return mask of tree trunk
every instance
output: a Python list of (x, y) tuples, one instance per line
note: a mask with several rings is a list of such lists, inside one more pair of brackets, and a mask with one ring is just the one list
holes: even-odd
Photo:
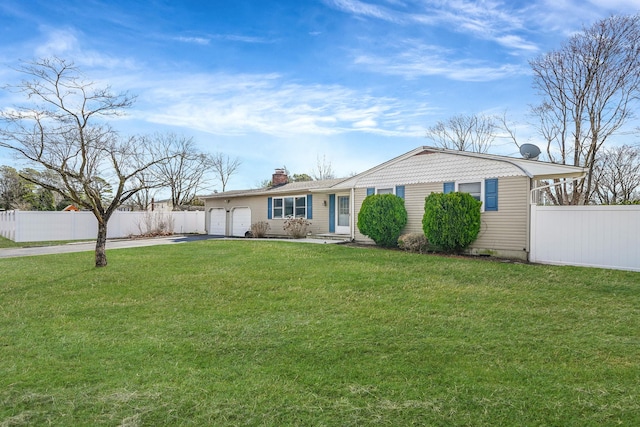
[(102, 221), (98, 221), (98, 233), (96, 242), (95, 255), (95, 267), (103, 267), (107, 266), (106, 248), (107, 232), (107, 223)]

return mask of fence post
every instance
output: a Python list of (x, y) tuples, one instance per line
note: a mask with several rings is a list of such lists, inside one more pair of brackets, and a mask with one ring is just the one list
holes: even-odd
[(537, 247), (537, 205), (534, 203), (530, 203), (530, 214), (529, 247), (529, 262), (536, 262), (537, 258), (537, 253), (536, 255)]
[(13, 218), (14, 224), (14, 241), (17, 242), (21, 242), (22, 234), (21, 230), (20, 215), (18, 210), (15, 210), (14, 213), (14, 220)]

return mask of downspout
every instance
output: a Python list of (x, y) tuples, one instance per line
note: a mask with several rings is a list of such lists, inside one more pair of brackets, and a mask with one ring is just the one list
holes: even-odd
[(350, 211), (351, 215), (350, 216), (351, 220), (350, 229), (350, 239), (352, 242), (355, 241), (355, 228), (356, 224), (355, 215), (355, 189), (352, 187), (350, 190)]
[(532, 233), (532, 212), (534, 203), (532, 203), (533, 194), (531, 192), (534, 185), (534, 180), (530, 178), (527, 180), (530, 193), (528, 197), (527, 210), (527, 230), (526, 249), (525, 247), (527, 261), (530, 262), (531, 253)]

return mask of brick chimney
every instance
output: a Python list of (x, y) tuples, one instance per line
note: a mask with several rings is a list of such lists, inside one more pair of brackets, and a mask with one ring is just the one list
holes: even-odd
[(283, 185), (288, 183), (288, 176), (285, 170), (286, 169), (279, 168), (274, 170), (276, 171), (273, 173), (272, 177), (272, 186), (278, 186)]

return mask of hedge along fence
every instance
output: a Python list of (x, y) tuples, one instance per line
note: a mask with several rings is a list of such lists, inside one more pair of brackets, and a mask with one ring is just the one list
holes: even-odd
[[(0, 235), (16, 242), (28, 242), (66, 240), (91, 240), (97, 238), (97, 220), (91, 212), (72, 212), (7, 211), (0, 213)], [(165, 233), (196, 233), (200, 234), (205, 232), (205, 211), (141, 212), (122, 212), (118, 211), (113, 214), (108, 223), (108, 231), (107, 238), (120, 238), (148, 234), (159, 228)]]

